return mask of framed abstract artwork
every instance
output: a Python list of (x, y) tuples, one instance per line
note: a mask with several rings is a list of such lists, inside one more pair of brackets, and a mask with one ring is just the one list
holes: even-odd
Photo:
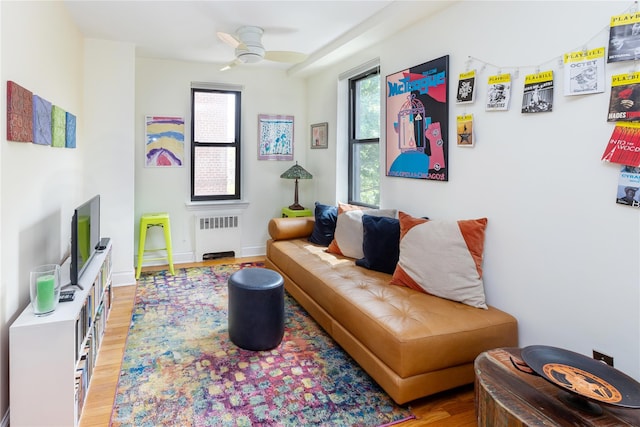
[(66, 111), (65, 141), (66, 148), (76, 148), (76, 116)]
[(12, 81), (7, 81), (7, 140), (19, 142), (33, 142), (33, 96), (32, 92), (24, 88)]
[(41, 145), (51, 145), (52, 141), (52, 130), (51, 123), (52, 103), (36, 95), (33, 95), (33, 143)]
[(145, 167), (182, 167), (184, 164), (184, 118), (175, 116), (145, 116)]
[(448, 161), (448, 127), (449, 59), (448, 55), (386, 76), (386, 175), (391, 176), (441, 181), (448, 181), (449, 168)]
[(274, 115), (260, 114), (258, 118), (258, 129), (259, 145), (258, 160), (293, 160), (294, 136), (294, 117), (286, 115)]
[(325, 123), (311, 124), (311, 149), (317, 149), (328, 148), (328, 123), (324, 122)]
[(58, 106), (54, 105), (52, 107), (52, 115), (51, 119), (52, 123), (52, 147), (65, 147), (66, 143), (66, 111)]

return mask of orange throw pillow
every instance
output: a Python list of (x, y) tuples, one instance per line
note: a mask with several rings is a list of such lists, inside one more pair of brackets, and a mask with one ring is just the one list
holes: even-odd
[(400, 230), (400, 251), (399, 260), (392, 277), (391, 284), (409, 287), (416, 290), (476, 307), (486, 309), (486, 305), (482, 272), (485, 231), (488, 220), (485, 218), (455, 221), (437, 220), (429, 220), (413, 217), (403, 212), (399, 212)]

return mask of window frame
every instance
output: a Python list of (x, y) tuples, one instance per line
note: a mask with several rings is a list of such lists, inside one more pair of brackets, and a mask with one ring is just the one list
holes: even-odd
[(348, 190), (347, 192), (349, 204), (372, 208), (376, 208), (380, 207), (355, 200), (355, 181), (356, 177), (355, 170), (355, 163), (356, 159), (354, 155), (355, 150), (358, 145), (371, 144), (377, 144), (380, 148), (380, 137), (374, 138), (356, 139), (356, 108), (357, 96), (356, 86), (358, 82), (367, 78), (376, 73), (380, 79), (380, 66), (376, 66), (352, 77), (348, 81), (349, 90), (348, 111)]
[[(218, 201), (241, 200), (241, 141), (241, 126), (242, 122), (241, 113), (241, 107), (242, 91), (233, 89), (204, 88), (200, 87), (191, 87), (191, 150), (190, 183), (190, 201), (195, 202)], [(198, 92), (234, 94), (236, 98), (235, 111), (235, 140), (232, 142), (200, 142), (195, 140), (195, 94)], [(196, 149), (199, 147), (230, 147), (235, 148), (236, 153), (235, 162), (235, 190), (233, 194), (210, 195), (195, 195), (195, 187)]]

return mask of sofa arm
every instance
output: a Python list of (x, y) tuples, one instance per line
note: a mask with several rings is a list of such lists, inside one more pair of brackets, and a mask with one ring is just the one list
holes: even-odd
[(314, 217), (285, 217), (283, 218), (272, 218), (269, 223), (268, 228), (269, 234), (273, 240), (284, 240), (311, 236), (315, 222)]

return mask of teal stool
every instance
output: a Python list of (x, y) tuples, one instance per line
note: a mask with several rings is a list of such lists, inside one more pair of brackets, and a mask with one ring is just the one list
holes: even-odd
[[(170, 226), (170, 219), (168, 213), (153, 213), (151, 214), (142, 214), (140, 222), (140, 232), (138, 254), (138, 260), (136, 272), (136, 280), (139, 279), (145, 252), (166, 251), (166, 256), (148, 258), (145, 260), (161, 260), (168, 259), (169, 270), (172, 275), (175, 275), (172, 253), (172, 248)], [(145, 246), (145, 241), (148, 228), (158, 226), (163, 227), (165, 243), (166, 248), (146, 249)]]

